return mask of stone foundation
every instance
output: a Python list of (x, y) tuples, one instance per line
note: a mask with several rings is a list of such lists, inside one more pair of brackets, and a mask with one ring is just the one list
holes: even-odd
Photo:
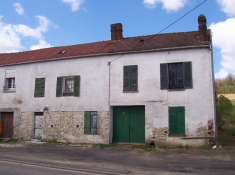
[[(42, 139), (50, 140), (54, 139), (59, 140), (64, 140), (68, 142), (75, 143), (98, 143), (109, 144), (110, 122), (110, 116), (109, 111), (98, 111), (97, 114), (98, 119), (97, 124), (97, 134), (84, 134), (84, 111), (52, 111), (48, 110), (44, 110), (43, 127), (43, 132)], [(21, 114), (21, 122), (19, 126), (15, 127), (14, 134), (14, 138), (22, 140), (28, 140), (34, 138), (34, 112), (25, 112)]]
[(22, 112), (21, 115), (20, 123), (18, 125), (14, 126), (14, 133), (13, 137), (14, 139), (25, 140), (29, 140), (33, 138), (34, 136), (34, 132), (33, 134), (34, 128), (34, 113), (32, 112)]

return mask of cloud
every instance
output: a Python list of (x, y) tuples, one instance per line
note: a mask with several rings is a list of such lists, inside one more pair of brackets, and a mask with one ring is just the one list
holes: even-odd
[(162, 5), (162, 9), (166, 10), (168, 12), (172, 11), (176, 12), (181, 8), (183, 8), (188, 1), (189, 0), (144, 0), (144, 2), (143, 2), (147, 8), (154, 8), (157, 6), (155, 5), (160, 3), (164, 4)]
[(20, 15), (24, 14), (24, 11), (20, 3), (13, 3), (13, 5), (15, 8), (16, 12)]
[(234, 11), (235, 7), (235, 1), (233, 0), (217, 0), (217, 2), (220, 6), (221, 4), (222, 11), (226, 13), (227, 15), (231, 17), (235, 17), (235, 9)]
[(223, 22), (213, 23), (208, 27), (212, 30), (213, 41), (213, 45), (221, 50), (220, 52), (222, 59), (222, 60), (220, 63), (222, 67), (219, 72), (215, 74), (215, 77), (218, 78), (224, 78), (226, 77), (228, 73), (233, 73), (231, 74), (235, 75), (235, 68), (234, 70), (235, 64), (235, 31), (234, 33), (235, 25), (235, 18), (230, 18)]
[(16, 25), (14, 25), (15, 31), (22, 35), (23, 36), (30, 36), (34, 38), (41, 39), (43, 35), (41, 34), (44, 33), (48, 31), (48, 28), (51, 23), (46, 17), (40, 16), (36, 16), (36, 19), (37, 17), (39, 21), (39, 25), (38, 27), (34, 29), (22, 24)]
[[(32, 37), (32, 39), (36, 39), (39, 40), (39, 45), (37, 45), (37, 48), (42, 47), (50, 47), (50, 45), (46, 43), (43, 39), (44, 39), (43, 33), (47, 32), (51, 23), (46, 17), (40, 16), (36, 16), (39, 22), (39, 26), (36, 28), (31, 28), (28, 26), (21, 24), (16, 25), (12, 24), (7, 24), (1, 21), (2, 17), (1, 15), (0, 18), (0, 39), (1, 37), (0, 44), (0, 53), (15, 52), (19, 51), (21, 49), (25, 47), (21, 44), (21, 40), (25, 38), (26, 37)], [(31, 46), (32, 48), (36, 48), (36, 46)]]
[(43, 48), (52, 47), (52, 46), (45, 41), (43, 40), (39, 40), (39, 44), (37, 45), (32, 45), (30, 48), (30, 50), (35, 50)]
[(85, 0), (62, 0), (62, 2), (67, 4), (71, 5), (71, 11), (76, 11), (80, 9), (81, 4), (85, 2)]

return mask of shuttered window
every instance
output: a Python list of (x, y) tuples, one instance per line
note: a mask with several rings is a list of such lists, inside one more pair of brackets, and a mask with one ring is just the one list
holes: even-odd
[(169, 107), (169, 134), (185, 134), (185, 107)]
[(35, 81), (35, 86), (34, 97), (44, 97), (45, 85), (45, 78), (36, 78)]
[(161, 88), (162, 90), (167, 89), (177, 89), (184, 88), (188, 89), (193, 87), (192, 80), (192, 63), (190, 62), (185, 62), (181, 63), (166, 63), (160, 64), (160, 72)]
[(134, 65), (130, 66), (124, 66), (123, 71), (123, 91), (137, 91), (138, 89), (138, 67), (137, 65)]
[(76, 96), (76, 97), (80, 96), (80, 76), (74, 76), (72, 77), (57, 77), (56, 95), (56, 97), (69, 96)]
[(84, 133), (98, 134), (97, 133), (97, 112), (85, 112), (84, 115)]

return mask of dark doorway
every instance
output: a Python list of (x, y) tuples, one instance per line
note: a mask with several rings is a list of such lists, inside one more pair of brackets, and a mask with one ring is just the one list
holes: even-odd
[(0, 137), (3, 138), (12, 138), (13, 134), (13, 112), (2, 112), (1, 115), (1, 132)]

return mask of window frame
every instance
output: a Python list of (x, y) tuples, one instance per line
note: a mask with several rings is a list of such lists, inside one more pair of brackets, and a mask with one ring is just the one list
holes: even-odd
[[(192, 67), (192, 62), (190, 61), (188, 62), (181, 62), (165, 63), (161, 63), (160, 66), (160, 80), (161, 90), (170, 90), (168, 91), (177, 90), (192, 89), (193, 87)], [(183, 63), (183, 84), (181, 85), (170, 85), (170, 75), (169, 65), (175, 65)], [(177, 68), (175, 68), (175, 72), (177, 70)], [(175, 80), (177, 76), (178, 75), (176, 75)], [(177, 72), (174, 73), (178, 74), (177, 73)]]
[[(98, 133), (98, 112), (96, 111), (85, 111), (84, 114), (84, 134), (86, 134), (97, 135)], [(93, 119), (96, 118), (96, 120)]]
[(3, 92), (7, 93), (5, 92), (15, 92), (16, 90), (16, 80), (15, 82), (16, 78), (15, 77), (16, 69), (6, 69), (5, 74), (5, 81), (4, 79), (5, 83), (4, 81)]
[(34, 96), (35, 98), (44, 97), (45, 95), (45, 78), (35, 78), (35, 83)]
[(138, 92), (138, 65), (126, 65), (128, 66), (123, 66), (123, 90), (124, 94), (126, 92)]
[[(78, 75), (74, 75), (76, 76), (69, 76), (57, 77), (56, 90), (56, 97), (60, 97), (69, 96), (79, 97), (80, 95), (80, 76)], [(67, 89), (66, 87), (67, 83), (66, 85), (67, 80), (72, 80), (73, 78), (73, 91), (71, 92), (67, 92), (66, 89)]]

